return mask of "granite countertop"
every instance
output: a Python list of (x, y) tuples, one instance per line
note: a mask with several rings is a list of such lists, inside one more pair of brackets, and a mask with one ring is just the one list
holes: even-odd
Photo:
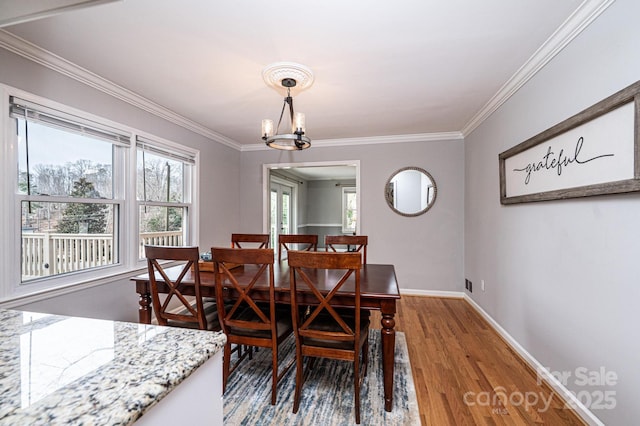
[(224, 347), (227, 338), (223, 333), (159, 326), (33, 313), (0, 309), (0, 425), (129, 425), (165, 396), (201, 365)]

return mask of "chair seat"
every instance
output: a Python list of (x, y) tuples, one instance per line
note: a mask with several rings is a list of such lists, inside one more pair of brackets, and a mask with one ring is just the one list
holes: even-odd
[[(220, 330), (216, 299), (212, 298), (203, 298), (203, 304), (207, 325), (207, 330), (214, 331)], [(168, 324), (172, 326), (178, 326), (180, 327), (197, 329), (199, 328), (198, 323), (194, 322), (173, 321), (169, 319)], [(189, 315), (190, 311), (185, 307), (177, 313), (185, 315)], [(191, 305), (194, 310), (196, 307), (195, 300)]]
[[(342, 332), (344, 331), (338, 324), (333, 317), (328, 314), (320, 314), (309, 326), (310, 330), (337, 332)], [(346, 341), (326, 340), (317, 338), (303, 337), (303, 344), (305, 345), (330, 348), (352, 350), (354, 345), (352, 341)], [(370, 323), (368, 316), (367, 318), (361, 318), (360, 330), (361, 340), (368, 338), (368, 331)], [(341, 317), (351, 329), (355, 329), (355, 317)]]
[[(278, 340), (290, 334), (293, 329), (292, 321), (290, 311), (281, 311), (276, 308), (276, 331)], [(271, 330), (260, 330), (238, 327), (229, 327), (232, 334), (250, 337), (266, 338), (271, 339)], [(234, 320), (250, 321), (248, 322), (262, 323), (262, 321), (256, 313), (251, 307), (247, 306), (238, 314), (234, 316)], [(269, 306), (265, 307), (259, 304), (260, 310), (269, 318)]]

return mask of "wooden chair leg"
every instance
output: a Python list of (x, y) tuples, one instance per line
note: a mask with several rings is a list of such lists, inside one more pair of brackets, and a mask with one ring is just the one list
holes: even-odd
[(296, 384), (294, 398), (293, 412), (294, 414), (298, 412), (302, 385), (303, 379), (303, 361), (302, 352), (300, 348), (299, 342), (296, 346)]
[(230, 343), (226, 343), (223, 352), (223, 393), (225, 392), (229, 374), (230, 368), (230, 364), (232, 348)]
[(278, 372), (278, 347), (277, 342), (274, 338), (272, 346), (272, 380), (271, 401), (271, 405), (276, 405), (277, 394)]
[(360, 355), (357, 350), (354, 359), (354, 386), (355, 412), (356, 424), (360, 424), (360, 374), (359, 361)]
[(369, 351), (369, 342), (368, 337), (363, 346), (363, 351), (364, 372), (364, 376), (368, 375), (367, 374), (368, 369)]

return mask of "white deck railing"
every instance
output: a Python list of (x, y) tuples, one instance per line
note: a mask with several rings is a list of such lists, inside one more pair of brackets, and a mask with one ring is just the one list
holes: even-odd
[[(74, 234), (52, 233), (28, 233), (22, 234), (22, 248), (21, 271), (23, 279), (33, 278), (64, 273), (100, 266), (113, 264), (115, 260), (114, 255), (114, 243), (112, 234)], [(179, 246), (182, 245), (182, 231), (167, 231), (140, 233), (139, 257), (144, 258), (144, 244)]]

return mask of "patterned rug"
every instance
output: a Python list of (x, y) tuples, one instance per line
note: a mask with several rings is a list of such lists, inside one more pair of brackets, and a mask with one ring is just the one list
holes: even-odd
[[(271, 374), (271, 351), (261, 348), (251, 361), (246, 359), (230, 377), (224, 397), (224, 424), (229, 426), (246, 425), (355, 425), (352, 366), (349, 362), (319, 359), (303, 385), (299, 411), (296, 415), (292, 413), (295, 384), (295, 364), (279, 384), (276, 406), (270, 405)], [(384, 409), (380, 330), (370, 330), (369, 342), (370, 350), (368, 371), (361, 389), (361, 425), (421, 425), (404, 332), (397, 332), (396, 337), (393, 411), (388, 413)], [(294, 340), (292, 336), (280, 346), (279, 367), (286, 366), (294, 356)]]

